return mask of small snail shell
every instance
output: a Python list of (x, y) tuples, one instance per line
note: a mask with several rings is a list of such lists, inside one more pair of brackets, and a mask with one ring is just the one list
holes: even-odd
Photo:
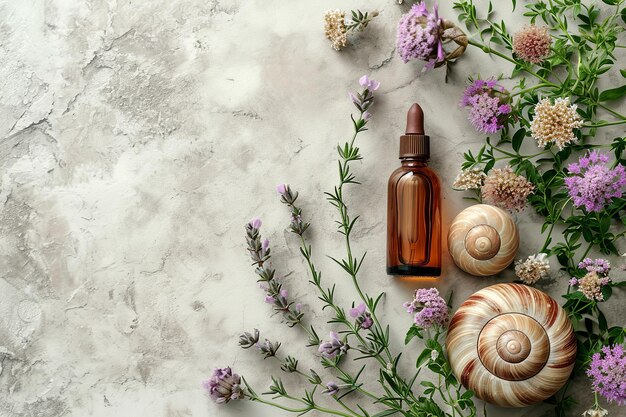
[(494, 275), (502, 271), (514, 260), (519, 244), (519, 235), (517, 227), (509, 214), (497, 207), (479, 203), (464, 210), (455, 217), (448, 233), (448, 245), (449, 251), (456, 265), (464, 271), (473, 275), (482, 276)]
[(497, 284), (478, 291), (462, 304), (451, 320), (446, 341), (446, 348), (453, 372), (465, 387), (474, 391), (478, 397), (487, 402), (507, 407), (522, 407), (542, 401), (553, 395), (566, 383), (574, 366), (576, 355), (576, 338), (566, 312), (548, 295), (534, 288), (518, 284)]

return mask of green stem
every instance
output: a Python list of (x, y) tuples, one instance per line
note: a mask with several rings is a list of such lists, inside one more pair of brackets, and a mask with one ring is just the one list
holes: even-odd
[(533, 91), (540, 88), (550, 86), (550, 84), (543, 83), (539, 83), (539, 84), (533, 86), (522, 90), (520, 90), (510, 95), (511, 99), (512, 98), (519, 95), (525, 94), (525, 93)]
[(596, 103), (597, 106), (601, 108), (618, 118), (624, 120), (626, 120), (626, 116), (623, 115), (600, 103)]
[[(498, 56), (516, 65), (520, 64), (516, 60), (488, 46), (471, 39), (469, 39), (468, 43), (483, 50), (484, 52)], [(523, 66), (521, 69), (531, 75), (544, 82), (548, 86), (557, 88), (561, 87), (556, 84), (549, 81), (543, 77), (529, 69)]]
[(617, 121), (611, 122), (606, 122), (595, 124), (588, 125), (588, 124), (583, 125), (583, 127), (590, 128), (596, 128), (609, 126), (626, 124), (626, 117), (625, 119)]

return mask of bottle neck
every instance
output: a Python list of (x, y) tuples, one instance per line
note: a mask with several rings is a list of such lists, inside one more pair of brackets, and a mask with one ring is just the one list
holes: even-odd
[(417, 158), (419, 157), (402, 157), (404, 158), (399, 158), (401, 159), (401, 163), (403, 167), (423, 167), (427, 166), (427, 159), (423, 157)]

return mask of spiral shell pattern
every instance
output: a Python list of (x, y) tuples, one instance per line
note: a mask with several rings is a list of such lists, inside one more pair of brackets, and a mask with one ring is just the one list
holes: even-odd
[(453, 221), (448, 233), (448, 245), (449, 251), (456, 265), (464, 271), (473, 275), (482, 276), (494, 275), (502, 271), (514, 260), (519, 244), (519, 235), (517, 227), (509, 214), (497, 207), (484, 204), (478, 204), (463, 210)]
[(545, 400), (554, 394), (566, 383), (574, 366), (576, 355), (576, 338), (566, 312), (548, 295), (534, 288), (518, 284), (497, 284), (478, 291), (462, 304), (451, 320), (446, 341), (446, 347), (453, 372), (465, 387), (472, 390), (484, 401), (506, 407), (523, 407)]

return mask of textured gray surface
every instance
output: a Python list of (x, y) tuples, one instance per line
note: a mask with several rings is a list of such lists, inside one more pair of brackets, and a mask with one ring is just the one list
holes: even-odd
[[(447, 85), (440, 70), (419, 76), (419, 65), (403, 65), (394, 53), (395, 23), (404, 9), (390, 0), (372, 2), (382, 13), (368, 30), (341, 54), (331, 50), (321, 33), (323, 10), (358, 6), (350, 1), (310, 2), (184, 0), (180, 1), (60, 0), (24, 2), (0, 0), (0, 72), (2, 83), (0, 106), (0, 249), (0, 416), (280, 416), (274, 409), (242, 403), (220, 409), (207, 401), (198, 385), (217, 365), (232, 365), (262, 392), (271, 373), (279, 374), (278, 366), (236, 346), (238, 332), (258, 327), (269, 338), (282, 340), (284, 352), (299, 357), (304, 365), (316, 365), (299, 331), (286, 329), (263, 302), (244, 248), (243, 225), (253, 215), (261, 216), (275, 256), (274, 263), (294, 297), (304, 302), (306, 313), (328, 331), (292, 235), (283, 230), (289, 220), (273, 189), (278, 182), (288, 182), (301, 192), (301, 202), (313, 224), (311, 233), (316, 261), (328, 280), (338, 280), (339, 299), (347, 306), (355, 296), (341, 272), (324, 255), (341, 251), (341, 237), (334, 232), (334, 213), (321, 194), (336, 184), (334, 145), (350, 134), (348, 90), (356, 88), (357, 77), (367, 72), (382, 82), (370, 130), (359, 140), (365, 160), (355, 168), (363, 185), (350, 191), (349, 203), (363, 217), (355, 234), (357, 251), (369, 250), (362, 279), (369, 292), (385, 290), (384, 317), (394, 324), (393, 338), (398, 348), (411, 319), (400, 306), (420, 283), (395, 281), (384, 274), (386, 178), (396, 165), (397, 142), (408, 105), (418, 99), (429, 117), (426, 126), (433, 139), (433, 165), (443, 180), (446, 223), (468, 203), (449, 187), (466, 148), (477, 149), (483, 137), (473, 132), (456, 104), (466, 77), (478, 71), (490, 76), (501, 64), (474, 50), (468, 52)], [(511, 270), (494, 279), (471, 278), (458, 271), (446, 256), (443, 277), (437, 284), (444, 292), (454, 288), (455, 306), (472, 292), (488, 284), (512, 279)], [(537, 251), (540, 219), (531, 213), (518, 215), (522, 236), (521, 257)], [(611, 323), (624, 325), (624, 293), (618, 292), (606, 309)], [(567, 278), (555, 272), (540, 287), (557, 298), (565, 288)], [(490, 408), (492, 416), (538, 416), (550, 409), (543, 407), (511, 411)], [(591, 402), (589, 387), (583, 380), (576, 388), (581, 410)], [(303, 384), (287, 376), (284, 381), (295, 390)], [(453, 17), (450, 4), (442, 6), (442, 14)], [(517, 17), (509, 25), (518, 28), (523, 22)], [(614, 136), (604, 131), (599, 142)]]

